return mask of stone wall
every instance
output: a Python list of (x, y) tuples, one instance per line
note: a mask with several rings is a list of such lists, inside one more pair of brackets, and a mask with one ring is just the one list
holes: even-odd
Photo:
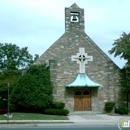
[[(88, 74), (89, 78), (95, 82), (103, 85), (102, 87), (96, 88), (87, 88), (91, 90), (91, 107), (92, 111), (103, 111), (104, 105), (106, 101), (114, 101), (119, 102), (119, 92), (120, 88), (119, 79), (119, 69), (111, 59), (100, 49), (84, 31), (85, 30), (84, 25), (84, 10), (80, 8), (75, 4), (74, 4), (70, 7), (65, 9), (65, 33), (50, 47), (46, 50), (34, 64), (42, 64), (47, 63), (51, 73), (51, 79), (54, 85), (53, 95), (55, 100), (65, 102), (66, 106), (66, 108), (73, 112), (74, 108), (74, 89), (72, 88), (66, 88), (66, 85), (72, 83), (76, 76), (79, 72), (79, 64), (73, 61), (71, 61), (71, 57), (72, 55), (76, 55), (79, 50), (80, 47), (84, 47), (86, 52), (89, 56), (93, 56), (93, 61), (88, 63), (86, 66), (86, 73)], [(71, 23), (70, 20), (70, 12), (79, 12), (80, 16), (80, 21), (77, 23)]]
[[(79, 71), (79, 64), (73, 61), (71, 61), (71, 56), (76, 54), (78, 51), (80, 46), (85, 48), (85, 52), (89, 54), (87, 55), (93, 56), (93, 61), (88, 63), (86, 66), (86, 72), (90, 78), (92, 80), (97, 83), (102, 84), (103, 86), (96, 89), (89, 88), (87, 89), (91, 89), (91, 98), (92, 104), (91, 106), (93, 111), (103, 111), (105, 101), (114, 101), (118, 102), (119, 83), (118, 77), (119, 79), (118, 71), (119, 69), (108, 57), (104, 56), (104, 54), (100, 49), (94, 48), (94, 45), (82, 36), (78, 34), (78, 36), (73, 43), (68, 46), (57, 58), (55, 61), (55, 76), (54, 76), (52, 71), (52, 76), (54, 84), (55, 84), (54, 93), (55, 100), (62, 101), (66, 103), (66, 108), (70, 110), (71, 111), (73, 111), (74, 107), (74, 89), (68, 89), (67, 90), (66, 85), (72, 82), (75, 78)], [(50, 69), (51, 71), (51, 66)]]

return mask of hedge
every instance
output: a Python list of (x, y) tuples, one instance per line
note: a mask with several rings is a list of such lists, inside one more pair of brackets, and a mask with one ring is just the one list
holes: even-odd
[(56, 102), (56, 101), (52, 103), (51, 108), (59, 109), (63, 109), (65, 107), (65, 103), (61, 102)]
[(45, 109), (44, 112), (44, 114), (55, 115), (65, 115), (69, 114), (69, 111), (66, 109)]
[(127, 114), (128, 115), (129, 114), (129, 110), (128, 109), (124, 107), (119, 107), (121, 108), (116, 108), (115, 111), (115, 113), (123, 115), (123, 114)]

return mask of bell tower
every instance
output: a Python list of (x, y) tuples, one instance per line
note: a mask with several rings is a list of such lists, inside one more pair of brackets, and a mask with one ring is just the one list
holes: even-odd
[(76, 31), (84, 32), (85, 28), (84, 27), (84, 9), (79, 8), (75, 3), (70, 7), (69, 8), (65, 8), (65, 32)]

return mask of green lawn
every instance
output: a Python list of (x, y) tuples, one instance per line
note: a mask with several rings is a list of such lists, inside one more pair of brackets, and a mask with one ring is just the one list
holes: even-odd
[[(37, 114), (31, 113), (13, 113), (13, 117), (9, 119), (12, 120), (68, 120), (67, 116), (53, 115), (39, 114), (35, 113)], [(0, 120), (7, 120), (7, 117), (3, 116), (5, 115), (0, 115)]]

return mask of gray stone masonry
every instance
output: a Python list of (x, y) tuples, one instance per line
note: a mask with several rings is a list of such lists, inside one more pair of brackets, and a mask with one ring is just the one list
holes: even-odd
[[(79, 72), (79, 65), (75, 61), (71, 61), (71, 56), (76, 54), (79, 50), (79, 47), (84, 47), (86, 52), (89, 56), (93, 56), (93, 61), (89, 61), (87, 65), (86, 66), (86, 72), (91, 80), (92, 80), (97, 83), (102, 84), (102, 87), (97, 88), (85, 87), (85, 89), (89, 89), (91, 92), (91, 110), (94, 111), (98, 111), (103, 112), (105, 102), (108, 101), (115, 101), (118, 105), (119, 101), (119, 93), (120, 89), (119, 78), (119, 69), (117, 65), (100, 49), (84, 31), (84, 10), (79, 8), (76, 4), (74, 4), (69, 8), (65, 8), (65, 32), (51, 47), (46, 50), (34, 64), (41, 64), (48, 63), (50, 69), (51, 75), (51, 81), (53, 82), (54, 86), (53, 95), (55, 100), (58, 101), (62, 101), (66, 103), (65, 107), (71, 111), (74, 111), (74, 88), (66, 88), (66, 85), (72, 83)], [(70, 12), (79, 12), (79, 19), (80, 19), (78, 23), (74, 23), (70, 22)]]

